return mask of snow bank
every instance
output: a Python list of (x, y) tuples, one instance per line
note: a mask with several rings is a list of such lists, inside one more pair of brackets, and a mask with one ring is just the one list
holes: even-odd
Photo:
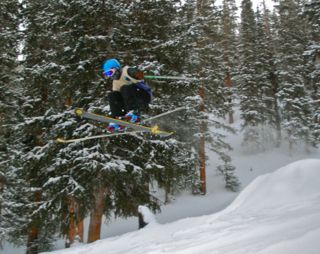
[(306, 198), (310, 199), (313, 196), (319, 196), (320, 185), (319, 183), (320, 169), (319, 160), (313, 159), (308, 160), (303, 160), (292, 163), (272, 173), (266, 174), (258, 177), (242, 191), (236, 199), (227, 209), (229, 211), (235, 209), (239, 212), (243, 210), (257, 210), (274, 209), (287, 203), (305, 202)]
[(173, 223), (162, 225), (157, 225), (117, 237), (113, 237), (90, 244), (53, 253), (70, 254), (87, 254), (122, 253), (139, 254), (143, 253), (156, 254), (166, 253), (187, 254), (288, 254), (296, 253), (313, 254), (319, 253), (320, 225), (320, 160), (312, 159), (293, 163), (274, 172), (257, 178), (247, 187), (229, 207), (219, 213), (201, 217), (184, 219)]

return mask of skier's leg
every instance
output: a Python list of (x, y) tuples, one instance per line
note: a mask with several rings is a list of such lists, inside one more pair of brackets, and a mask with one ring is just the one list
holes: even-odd
[(131, 111), (132, 110), (137, 111), (138, 107), (136, 97), (136, 87), (133, 85), (125, 85), (123, 86), (122, 86), (120, 91), (122, 96), (125, 108), (127, 112)]
[(111, 91), (108, 96), (109, 100), (110, 108), (112, 116), (113, 117), (115, 118), (116, 117), (125, 115), (126, 113), (124, 102), (122, 96), (120, 92), (116, 91)]
[(138, 88), (137, 93), (137, 99), (139, 107), (139, 109), (143, 112), (148, 112), (149, 108), (149, 104), (151, 100), (150, 96), (147, 92), (142, 89)]
[(134, 85), (127, 85), (122, 87), (120, 92), (121, 92), (123, 99), (126, 111), (128, 112), (132, 110), (138, 114), (141, 114), (141, 112), (146, 112), (148, 109), (148, 105), (150, 101), (150, 98), (148, 94), (142, 89), (141, 89)]

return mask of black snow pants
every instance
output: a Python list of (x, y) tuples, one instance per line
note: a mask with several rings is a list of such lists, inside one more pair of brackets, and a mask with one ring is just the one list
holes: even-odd
[(143, 89), (139, 88), (135, 85), (125, 85), (121, 87), (120, 91), (112, 91), (109, 95), (109, 100), (111, 113), (112, 117), (124, 116), (127, 112), (132, 111), (139, 115), (144, 112), (148, 112), (148, 107), (151, 99), (149, 94)]

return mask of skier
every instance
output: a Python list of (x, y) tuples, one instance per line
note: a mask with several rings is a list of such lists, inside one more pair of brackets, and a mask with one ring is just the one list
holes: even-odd
[[(103, 73), (105, 77), (112, 79), (112, 90), (108, 96), (110, 105), (111, 115), (114, 118), (119, 118), (123, 117), (133, 123), (138, 123), (141, 119), (140, 114), (147, 111), (152, 97), (152, 93), (151, 89), (148, 85), (144, 80), (144, 73), (140, 70), (134, 67), (124, 66), (123, 68), (117, 59), (109, 59), (104, 62), (103, 67)], [(124, 128), (118, 124), (110, 123), (108, 129), (111, 132), (120, 131)]]

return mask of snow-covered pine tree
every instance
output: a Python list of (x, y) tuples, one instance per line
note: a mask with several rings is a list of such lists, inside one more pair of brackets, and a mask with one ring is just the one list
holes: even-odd
[[(203, 97), (204, 111), (213, 115), (213, 118), (209, 118), (208, 125), (210, 127), (205, 134), (208, 141), (210, 149), (216, 153), (219, 157), (221, 165), (219, 170), (224, 176), (226, 189), (236, 190), (239, 185), (237, 178), (234, 173), (235, 168), (231, 163), (231, 159), (228, 155), (228, 151), (232, 149), (229, 144), (224, 141), (225, 136), (218, 130), (223, 130), (226, 132), (233, 130), (225, 124), (223, 120), (226, 114), (232, 112), (232, 105), (229, 101), (230, 97), (230, 90), (225, 84), (225, 80), (226, 76), (224, 63), (225, 49), (222, 42), (224, 38), (223, 19), (220, 11), (217, 7), (215, 1), (198, 1), (198, 10), (202, 17), (199, 21), (198, 50), (198, 58), (200, 65), (200, 77), (204, 83), (204, 89), (205, 93)], [(234, 7), (232, 1), (230, 3), (230, 16), (234, 16)], [(232, 17), (230, 17), (230, 25), (233, 26), (232, 22)], [(234, 46), (230, 43), (231, 48)], [(236, 28), (232, 27), (233, 31)], [(226, 175), (231, 176), (226, 178)]]
[(171, 35), (174, 35), (174, 30), (173, 22), (177, 13), (177, 7), (174, 5), (179, 1), (171, 1), (167, 0), (155, 1), (148, 0), (146, 1), (138, 1), (134, 2), (122, 1), (118, 1), (126, 11), (118, 14), (122, 20), (121, 25), (117, 27), (114, 31), (112, 44), (112, 48), (115, 52), (119, 52), (118, 57), (122, 60), (124, 64), (133, 65), (141, 65), (145, 62), (148, 71), (153, 71), (155, 66), (149, 64), (153, 62), (164, 64), (174, 64), (174, 58), (170, 55), (176, 48), (176, 39)]
[(305, 70), (303, 54), (308, 42), (307, 38), (308, 32), (306, 19), (302, 15), (303, 4), (300, 2), (289, 0), (280, 1), (279, 8), (279, 16), (280, 20), (279, 29), (279, 43), (277, 59), (278, 64), (277, 68), (279, 75), (279, 89), (278, 94), (281, 104), (282, 126), (289, 144), (290, 149), (292, 149), (294, 144), (299, 140), (303, 141), (307, 145), (311, 143), (311, 131), (312, 115), (310, 103), (311, 99), (306, 90), (306, 87), (304, 82)]
[(245, 132), (244, 137), (244, 142), (248, 147), (252, 147), (252, 149), (259, 149), (261, 145), (259, 139), (259, 135), (258, 128), (259, 124), (263, 123), (265, 119), (261, 111), (262, 104), (261, 101), (262, 93), (257, 74), (256, 68), (257, 68), (256, 64), (259, 59), (257, 57), (257, 27), (254, 12), (252, 8), (252, 0), (243, 0), (241, 3), (241, 9), (240, 42), (239, 48), (240, 58), (239, 81), (240, 107), (241, 111), (241, 117), (243, 120), (243, 127)]
[(0, 34), (0, 49), (1, 53), (0, 58), (0, 249), (3, 238), (8, 241), (19, 238), (17, 235), (13, 235), (18, 215), (15, 209), (19, 205), (13, 197), (17, 194), (19, 183), (19, 178), (16, 173), (18, 164), (14, 156), (18, 152), (17, 145), (13, 141), (13, 127), (18, 121), (20, 115), (18, 111), (20, 95), (18, 69), (19, 64), (18, 60), (19, 44), (19, 25), (20, 21), (19, 16), (19, 1), (5, 0), (1, 2), (0, 11), (0, 21), (1, 25)]
[[(162, 126), (176, 131), (177, 139), (180, 149), (179, 154), (183, 154), (187, 155), (186, 159), (190, 168), (188, 173), (183, 177), (187, 180), (184, 185), (181, 181), (177, 186), (169, 186), (165, 183), (171, 180), (164, 175), (157, 176), (160, 185), (165, 187), (166, 191), (166, 202), (171, 201), (167, 199), (170, 195), (170, 190), (174, 190), (178, 187), (187, 186), (192, 186), (198, 193), (199, 180), (199, 156), (198, 151), (195, 147), (195, 139), (193, 135), (199, 131), (199, 123), (194, 121), (195, 116), (199, 118), (198, 110), (200, 103), (199, 97), (197, 96), (198, 90), (198, 82), (182, 80), (183, 81), (171, 80), (167, 80), (163, 81), (159, 80), (152, 83), (156, 95), (152, 106), (155, 112), (159, 112), (173, 109), (182, 106), (186, 107), (186, 110), (176, 113), (168, 122), (166, 119), (160, 119)], [(194, 64), (190, 61), (190, 57), (194, 52), (194, 46), (196, 42), (197, 34), (196, 27), (197, 23), (195, 17), (196, 1), (191, 0), (178, 7), (176, 15), (172, 17), (169, 30), (170, 32), (166, 48), (169, 49), (166, 59), (162, 59), (160, 73), (167, 75), (172, 75), (197, 77), (198, 70), (194, 68)], [(172, 172), (180, 174), (184, 171), (179, 172), (170, 166)], [(168, 159), (168, 165), (171, 165)]]
[(22, 65), (21, 75), (23, 79), (21, 82), (23, 99), (20, 111), (24, 118), (21, 122), (15, 129), (15, 137), (14, 142), (22, 144), (20, 153), (17, 158), (22, 166), (17, 173), (22, 181), (20, 203), (20, 218), (26, 221), (15, 229), (21, 237), (26, 239), (28, 253), (37, 253), (42, 250), (46, 250), (50, 244), (58, 225), (53, 219), (54, 215), (49, 212), (45, 201), (46, 195), (43, 191), (43, 183), (45, 183), (47, 176), (47, 170), (54, 155), (46, 152), (52, 144), (47, 143), (48, 135), (50, 128), (50, 121), (46, 121), (46, 117), (50, 114), (50, 107), (54, 107), (58, 105), (61, 97), (57, 94), (53, 95), (54, 88), (53, 84), (56, 73), (59, 69), (53, 60), (56, 55), (56, 51), (60, 47), (57, 38), (52, 30), (50, 21), (54, 7), (51, 1), (44, 1), (40, 2), (29, 0), (23, 1), (23, 9), (21, 13), (25, 28), (23, 31), (23, 49), (22, 53), (25, 59)]
[(19, 10), (17, 1), (4, 1), (0, 8), (0, 21), (3, 27), (0, 31), (1, 38), (0, 41), (0, 49), (2, 53), (0, 57), (1, 70), (0, 71), (0, 154), (1, 168), (5, 168), (6, 161), (10, 160), (9, 154), (10, 135), (13, 123), (17, 122), (16, 115), (19, 91), (17, 74), (18, 62), (18, 46), (19, 34), (18, 30), (19, 22), (19, 18), (18, 14)]
[(260, 99), (257, 110), (260, 115), (259, 125), (257, 129), (259, 137), (258, 138), (260, 147), (255, 147), (262, 150), (269, 146), (273, 146), (274, 144), (279, 145), (281, 141), (280, 117), (279, 114), (278, 100), (276, 93), (278, 90), (278, 84), (276, 75), (274, 46), (271, 39), (272, 33), (270, 29), (269, 16), (268, 10), (264, 9), (263, 15), (257, 7), (256, 16), (256, 57), (255, 68), (256, 72), (255, 75), (259, 90), (260, 95), (256, 97)]
[(264, 70), (270, 84), (265, 88), (263, 92), (264, 102), (266, 106), (269, 110), (267, 110), (267, 123), (273, 128), (271, 129), (276, 131), (275, 140), (276, 147), (279, 147), (281, 143), (281, 123), (280, 108), (277, 93), (279, 89), (278, 74), (276, 66), (276, 50), (278, 43), (278, 15), (274, 9), (272, 13), (267, 9), (265, 1), (263, 3), (263, 9), (262, 20), (257, 22), (260, 24), (259, 29), (262, 40), (265, 40), (260, 44), (264, 45), (263, 49), (264, 59)]
[(304, 12), (308, 19), (309, 29), (311, 33), (311, 41), (316, 44), (319, 44), (320, 40), (320, 33), (319, 35), (320, 29), (320, 1), (318, 0), (311, 0), (305, 4)]
[[(222, 41), (223, 47), (223, 62), (225, 69), (225, 85), (230, 89), (228, 99), (227, 97), (227, 102), (231, 104), (234, 100), (234, 77), (236, 73), (238, 61), (237, 46), (237, 27), (238, 29), (237, 20), (237, 8), (236, 4), (234, 0), (224, 0), (222, 7), (222, 15), (223, 37)], [(228, 115), (229, 119), (229, 123), (233, 123), (234, 119), (233, 118), (233, 111), (231, 107)]]
[[(232, 191), (239, 191), (241, 184), (239, 180), (235, 175), (234, 172), (236, 168), (235, 167), (235, 166), (230, 163), (225, 163), (224, 165), (220, 165), (218, 166), (218, 170), (223, 176), (225, 180), (226, 185), (224, 186), (228, 189)], [(229, 160), (231, 160), (230, 158)], [(226, 161), (228, 161), (227, 159)]]
[(307, 74), (306, 75), (306, 86), (310, 95), (312, 99), (311, 105), (313, 113), (312, 125), (311, 126), (313, 134), (315, 140), (314, 143), (319, 145), (320, 139), (320, 81), (320, 0), (313, 0), (306, 5), (304, 12), (307, 17), (308, 21), (308, 28), (311, 34), (310, 37), (307, 50), (303, 53), (306, 59)]
[[(188, 105), (188, 109), (182, 120), (184, 121), (179, 124), (181, 137), (193, 147), (198, 163), (198, 168), (204, 168), (205, 160), (203, 150), (205, 140), (209, 141), (211, 149), (217, 153), (223, 164), (230, 162), (223, 159), (230, 158), (224, 155), (230, 147), (224, 141), (223, 135), (215, 130), (227, 128), (221, 119), (230, 111), (230, 104), (226, 103), (228, 92), (225, 86), (225, 73), (223, 65), (223, 57), (221, 17), (219, 10), (215, 5), (214, 1), (187, 1), (184, 11), (185, 15), (179, 24), (188, 24), (188, 30), (179, 37), (184, 40), (188, 51), (187, 58), (187, 62), (184, 67), (186, 73), (190, 73), (199, 78), (197, 82), (194, 81), (188, 84), (173, 87), (177, 90), (171, 90), (169, 98), (181, 103), (181, 97), (185, 97), (185, 104)], [(205, 179), (201, 169), (200, 174), (200, 192), (205, 193)], [(208, 119), (208, 113), (214, 115), (214, 119)], [(207, 123), (213, 128), (208, 129)]]
[[(278, 92), (278, 85), (275, 66), (274, 47), (272, 39), (273, 32), (270, 27), (269, 16), (269, 11), (265, 9), (262, 15), (258, 7), (255, 15), (252, 8), (252, 2), (249, 0), (244, 0), (242, 3), (240, 39), (239, 49), (240, 53), (239, 88), (241, 115), (243, 120), (244, 136), (244, 144), (249, 151), (255, 151), (264, 150), (267, 145), (279, 144), (277, 139), (281, 136), (279, 110), (276, 93)], [(273, 136), (275, 131), (276, 137)]]

